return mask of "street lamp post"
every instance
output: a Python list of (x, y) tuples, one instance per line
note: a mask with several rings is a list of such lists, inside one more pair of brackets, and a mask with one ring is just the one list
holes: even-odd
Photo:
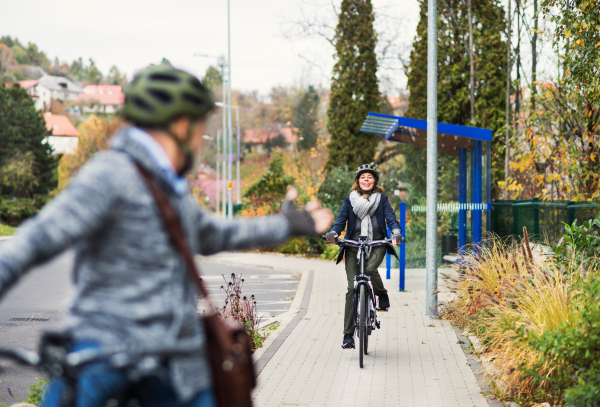
[(437, 284), (438, 280), (437, 259), (437, 186), (438, 182), (437, 147), (437, 31), (437, 0), (428, 0), (428, 37), (427, 44), (428, 48), (427, 79), (427, 160), (426, 217), (426, 315), (435, 315), (437, 311)]
[[(223, 207), (223, 217), (225, 217), (227, 212), (226, 207), (227, 203), (226, 194), (226, 183), (228, 178), (227, 167), (225, 158), (227, 154), (227, 150), (228, 140), (230, 137), (231, 130), (228, 131), (227, 124), (227, 117), (226, 119), (227, 111), (225, 107), (227, 104), (227, 95), (225, 83), (227, 79), (225, 75), (228, 64), (223, 56), (217, 56), (195, 53), (194, 56), (212, 58), (218, 59), (220, 63), (221, 67), (223, 101), (221, 105), (223, 108), (223, 155), (223, 169), (222, 173), (223, 183), (222, 193), (223, 195), (222, 199)], [(217, 196), (216, 203), (216, 213), (219, 217), (219, 199), (218, 195), (219, 193), (218, 188), (219, 178), (218, 176), (219, 172), (220, 158), (219, 137), (217, 137), (217, 161), (216, 165), (217, 169), (217, 179), (216, 192)], [(231, 129), (231, 123), (229, 120), (229, 129)], [(229, 171), (231, 171), (231, 166), (229, 166)], [(229, 87), (229, 96), (231, 92)], [(228, 114), (231, 114), (230, 109)], [(232, 176), (229, 173), (229, 178)], [(232, 208), (230, 208), (231, 213)]]
[[(228, 59), (227, 57), (228, 65), (227, 73), (228, 75), (228, 98), (229, 102), (228, 111), (228, 131), (229, 153), (229, 164), (228, 168), (229, 172), (229, 186), (231, 187), (233, 182), (232, 171), (232, 140), (233, 135), (232, 132), (232, 114), (231, 107), (232, 103), (231, 94), (231, 66), (230, 27), (230, 0), (228, 0), (227, 4), (228, 24)], [(229, 211), (228, 216), (231, 220), (233, 217), (233, 192), (232, 187), (229, 191), (228, 197)]]
[(215, 208), (217, 217), (218, 217), (220, 212), (219, 203), (219, 164), (220, 142), (220, 131), (217, 131), (217, 136), (216, 140), (217, 152), (216, 173), (216, 204)]
[[(240, 146), (240, 129), (239, 110), (239, 106), (235, 105), (232, 105), (227, 107), (235, 109), (236, 113), (237, 137), (237, 161), (236, 159), (237, 181), (236, 193), (237, 195), (237, 202), (238, 206), (241, 202), (240, 189), (240, 151), (241, 153)], [(217, 102), (216, 105), (220, 107), (224, 107), (224, 103)]]

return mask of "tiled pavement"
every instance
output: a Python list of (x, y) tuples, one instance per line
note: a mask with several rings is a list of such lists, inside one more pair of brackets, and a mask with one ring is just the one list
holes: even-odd
[[(333, 262), (302, 259), (274, 255), (234, 253), (216, 256), (213, 260), (236, 264), (261, 265), (282, 269), (303, 271), (303, 277), (291, 310), (280, 326), (265, 343), (265, 347), (256, 353), (258, 362), (254, 365), (260, 369), (257, 388), (254, 393), (255, 405), (259, 407), (292, 406), (362, 406), (430, 406), (483, 407), (488, 405), (451, 326), (445, 321), (431, 319), (425, 315), (424, 269), (407, 270), (406, 288), (409, 292), (398, 292), (398, 272), (392, 272), (391, 280), (383, 280), (389, 293), (392, 307), (388, 313), (379, 313), (382, 328), (374, 332), (369, 341), (369, 353), (365, 358), (365, 368), (359, 368), (358, 350), (342, 350), (343, 303), (346, 286), (343, 264), (335, 266)], [(304, 316), (298, 317), (299, 309)]]

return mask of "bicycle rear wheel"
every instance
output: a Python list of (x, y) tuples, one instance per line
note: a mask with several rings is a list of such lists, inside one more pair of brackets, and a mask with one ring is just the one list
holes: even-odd
[(366, 328), (366, 312), (366, 308), (365, 287), (361, 283), (359, 291), (359, 354), (359, 360), (360, 368), (363, 368), (363, 354), (364, 344), (367, 339)]

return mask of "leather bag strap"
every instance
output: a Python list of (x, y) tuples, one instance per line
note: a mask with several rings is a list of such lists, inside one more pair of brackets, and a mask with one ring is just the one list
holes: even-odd
[(211, 309), (214, 309), (209, 298), (208, 292), (203, 282), (193, 256), (192, 251), (188, 243), (178, 214), (166, 195), (156, 184), (152, 179), (149, 172), (136, 161), (136, 166), (141, 176), (154, 198), (162, 217), (168, 232), (173, 243), (182, 256), (191, 279), (194, 283), (198, 292), (209, 304)]

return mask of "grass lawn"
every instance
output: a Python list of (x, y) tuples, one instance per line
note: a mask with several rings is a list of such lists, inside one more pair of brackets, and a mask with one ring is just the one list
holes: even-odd
[(16, 228), (9, 226), (1, 224), (0, 225), (0, 236), (11, 236), (14, 232)]

